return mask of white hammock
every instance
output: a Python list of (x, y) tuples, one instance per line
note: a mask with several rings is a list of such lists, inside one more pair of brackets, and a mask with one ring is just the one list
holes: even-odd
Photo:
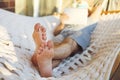
[[(38, 71), (35, 69), (30, 60), (34, 50), (34, 45), (31, 34), (32, 34), (33, 30), (33, 25), (38, 22), (39, 22), (44, 26), (46, 26), (48, 37), (48, 39), (51, 39), (53, 35), (49, 35), (52, 34), (52, 33), (53, 28), (59, 23), (59, 20), (52, 16), (49, 16), (41, 18), (35, 18), (22, 16), (18, 15), (2, 10), (0, 10), (0, 79), (11, 80), (109, 80), (110, 74), (115, 60), (119, 52), (120, 48), (120, 22), (120, 14), (117, 14), (109, 15), (101, 17), (96, 29), (94, 31), (91, 37), (91, 43), (90, 47), (87, 48), (85, 52), (82, 52), (86, 55), (81, 54), (83, 55), (88, 64), (86, 65), (85, 63), (84, 67), (81, 67), (82, 64), (75, 62), (78, 60), (74, 60), (77, 58), (72, 58), (72, 60), (66, 60), (65, 63), (66, 65), (70, 62), (66, 62), (66, 61), (70, 61), (71, 65), (68, 66), (69, 68), (66, 66), (64, 68), (66, 71), (66, 75), (62, 74), (57, 74), (61, 77), (54, 78), (56, 77), (46, 78), (44, 78), (40, 77)], [(82, 59), (78, 56), (73, 56), (79, 58), (77, 59)], [(59, 66), (61, 72), (63, 68)], [(69, 69), (72, 68), (73, 70)], [(63, 65), (65, 64), (60, 64)]]

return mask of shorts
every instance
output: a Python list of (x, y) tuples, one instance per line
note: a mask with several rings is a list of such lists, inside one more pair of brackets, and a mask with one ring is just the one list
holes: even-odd
[(70, 36), (73, 40), (75, 40), (80, 47), (84, 50), (89, 46), (90, 42), (91, 35), (93, 31), (97, 25), (97, 23), (95, 23), (93, 24), (88, 26), (80, 30), (75, 32), (75, 33)]
[(59, 35), (53, 37), (53, 41), (59, 43), (60, 43), (67, 37), (73, 34), (77, 31), (78, 31), (80, 26), (79, 25), (71, 24), (65, 24), (65, 25), (64, 29), (59, 33), (61, 34), (57, 34)]

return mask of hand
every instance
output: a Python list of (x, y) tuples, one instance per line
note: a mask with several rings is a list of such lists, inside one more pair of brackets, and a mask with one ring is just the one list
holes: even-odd
[(69, 19), (69, 16), (67, 14), (63, 13), (60, 15), (60, 19), (63, 24), (64, 22), (64, 21)]

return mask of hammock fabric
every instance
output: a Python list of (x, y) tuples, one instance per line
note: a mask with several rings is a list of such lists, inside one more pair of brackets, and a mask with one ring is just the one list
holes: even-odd
[[(91, 43), (89, 47), (82, 53), (86, 54), (82, 56), (84, 56), (89, 53), (89, 57), (88, 55), (86, 56), (90, 59), (88, 60), (87, 58), (87, 64), (81, 67), (73, 64), (68, 66), (73, 68), (74, 69), (70, 71), (65, 65), (64, 68), (70, 73), (61, 75), (60, 73), (60, 77), (56, 77), (46, 78), (40, 77), (39, 73), (38, 72), (35, 68), (30, 61), (32, 55), (34, 50), (34, 45), (31, 34), (32, 34), (33, 29), (33, 25), (37, 22), (39, 22), (44, 26), (48, 26), (45, 28), (49, 29), (47, 33), (52, 34), (52, 29), (60, 22), (54, 17), (49, 17), (51, 16), (40, 18), (34, 18), (17, 15), (3, 10), (0, 10), (0, 57), (0, 79), (11, 80), (109, 80), (110, 75), (114, 62), (116, 58), (119, 53), (120, 49), (120, 23), (120, 14), (107, 15), (102, 16), (98, 23), (98, 24), (91, 37)], [(75, 63), (76, 61), (73, 57), (73, 62), (72, 61), (71, 59), (70, 63), (71, 63)], [(49, 35), (48, 39), (51, 39), (52, 35)], [(66, 62), (68, 60), (64, 61)], [(67, 64), (69, 64), (68, 63), (64, 63)], [(60, 71), (62, 69), (61, 67)], [(59, 65), (58, 68), (60, 67)]]

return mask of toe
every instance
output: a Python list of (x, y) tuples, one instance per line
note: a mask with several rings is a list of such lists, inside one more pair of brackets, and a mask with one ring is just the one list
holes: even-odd
[(43, 48), (41, 46), (37, 51), (38, 54), (41, 54), (43, 52)]
[(46, 29), (42, 26), (41, 25), (41, 30), (42, 32), (46, 32)]
[(34, 30), (38, 32), (40, 28), (40, 24), (39, 23), (35, 24), (34, 29)]
[(42, 37), (43, 40), (47, 40), (47, 37), (45, 32), (44, 34), (43, 32)]
[(47, 45), (49, 49), (54, 48), (54, 45), (52, 41), (50, 39), (47, 43)]
[(45, 48), (47, 45), (46, 41), (45, 43), (44, 41), (41, 45), (42, 48)]

